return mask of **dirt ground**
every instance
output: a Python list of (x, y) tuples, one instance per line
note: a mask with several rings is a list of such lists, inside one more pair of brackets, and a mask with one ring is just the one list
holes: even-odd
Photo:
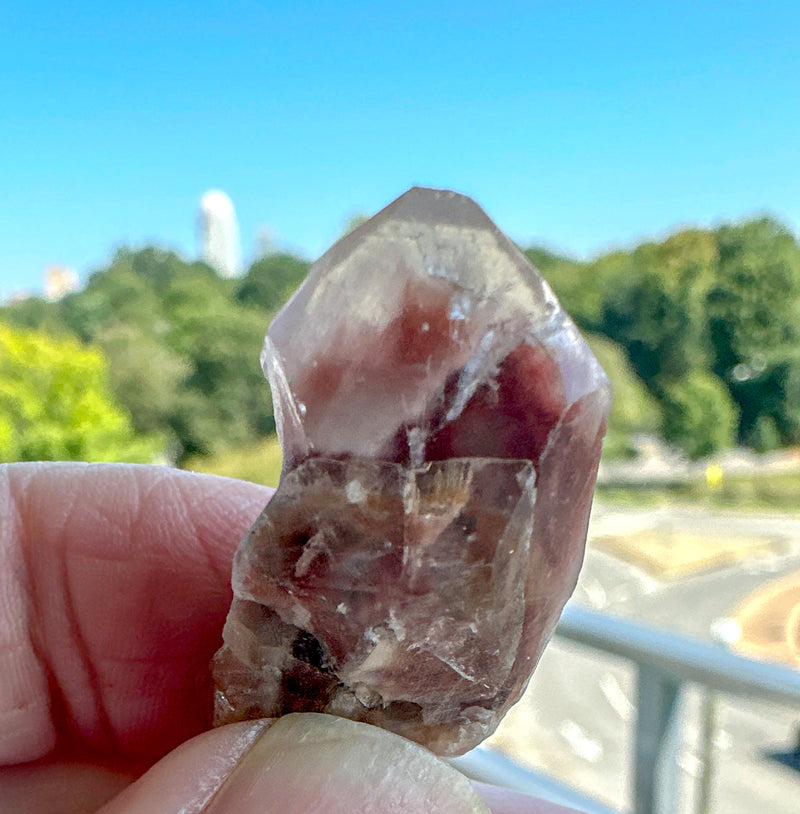
[(740, 639), (732, 645), (743, 652), (756, 657), (782, 662), (791, 666), (800, 667), (800, 574), (794, 574), (788, 577), (768, 583), (745, 599), (739, 607), (735, 616), (741, 631)]

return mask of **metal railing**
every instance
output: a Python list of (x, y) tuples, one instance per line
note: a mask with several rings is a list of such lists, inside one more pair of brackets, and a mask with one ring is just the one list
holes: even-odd
[[(556, 636), (631, 661), (638, 669), (633, 778), (633, 810), (638, 814), (674, 814), (677, 805), (678, 775), (678, 754), (682, 741), (683, 721), (679, 701), (686, 685), (698, 685), (706, 690), (702, 730), (707, 758), (714, 732), (714, 697), (719, 693), (775, 702), (800, 709), (800, 671), (740, 656), (722, 647), (625, 619), (595, 612), (571, 605), (566, 608), (557, 628)], [(484, 750), (476, 750), (455, 763), (469, 776), (542, 796), (593, 814), (610, 814), (610, 809), (562, 785), (516, 766), (507, 759)], [(707, 759), (700, 780), (699, 811), (705, 810), (711, 781), (710, 763)]]

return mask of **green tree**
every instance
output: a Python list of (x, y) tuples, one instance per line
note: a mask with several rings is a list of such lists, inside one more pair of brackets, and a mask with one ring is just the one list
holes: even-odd
[(666, 440), (680, 447), (692, 458), (699, 458), (733, 445), (735, 439), (738, 420), (737, 408), (723, 382), (711, 374), (700, 370), (694, 370), (680, 380), (671, 383), (666, 387), (662, 402), (663, 408), (663, 419), (662, 432)]
[(54, 338), (40, 332), (0, 325), (0, 461), (35, 460), (74, 460), (151, 462), (163, 452), (163, 440), (155, 436), (143, 437), (135, 434), (128, 414), (114, 402), (109, 385), (107, 362), (100, 349), (82, 346), (75, 338)]
[(556, 253), (541, 246), (527, 248), (524, 253), (528, 259), (542, 274), (552, 288), (562, 305), (582, 329), (592, 331), (599, 329), (603, 298), (603, 287), (602, 276), (593, 266)]
[(21, 328), (40, 330), (52, 335), (60, 335), (71, 333), (63, 321), (56, 305), (51, 302), (40, 297), (33, 296), (22, 300), (0, 307), (0, 323)]
[(172, 448), (178, 444), (177, 437), (170, 424), (170, 418), (176, 410), (184, 384), (191, 371), (191, 361), (175, 351), (158, 335), (138, 329), (135, 325), (120, 323), (103, 328), (94, 339), (101, 345), (110, 361), (110, 383), (116, 398), (130, 412), (136, 431), (140, 433), (158, 432), (167, 436)]
[(232, 289), (232, 283), (221, 280), (209, 266), (199, 263), (187, 264), (172, 252), (149, 247), (138, 251), (123, 248), (117, 251), (109, 267), (92, 274), (85, 289), (63, 299), (58, 305), (62, 321), (84, 341), (93, 341), (104, 333), (121, 325), (125, 325), (140, 332), (163, 338), (168, 333), (171, 316), (169, 312), (168, 293), (177, 281), (201, 281), (211, 287), (214, 298), (226, 298)]
[(633, 370), (623, 347), (604, 336), (597, 334), (587, 334), (586, 339), (594, 354), (610, 378), (614, 394), (603, 453), (605, 458), (615, 458), (633, 455), (634, 449), (631, 437), (636, 434), (659, 432), (661, 423), (661, 407)]
[(251, 266), (236, 292), (236, 298), (240, 303), (257, 307), (266, 312), (272, 312), (278, 309), (291, 295), (307, 275), (310, 263), (293, 255), (281, 253), (268, 255), (259, 259)]
[(602, 331), (626, 346), (633, 367), (654, 393), (660, 396), (668, 384), (684, 377), (693, 369), (707, 367), (707, 330), (704, 310), (706, 297), (715, 277), (718, 260), (714, 236), (709, 232), (690, 230), (675, 234), (663, 242), (643, 244), (628, 256), (624, 273), (619, 267), (614, 276), (613, 285), (605, 285), (602, 324)]
[(800, 247), (791, 232), (773, 219), (765, 218), (719, 229), (717, 233), (720, 256), (719, 276), (707, 298), (708, 317), (714, 370), (727, 384), (740, 410), (739, 439), (746, 443), (756, 443), (765, 426), (772, 425), (783, 443), (798, 443), (800, 439), (800, 404), (796, 384), (800, 376)]
[[(257, 362), (268, 320), (259, 310), (244, 307), (234, 296), (241, 282), (221, 278), (206, 264), (185, 262), (173, 253), (153, 248), (136, 251), (118, 250), (110, 266), (91, 277), (86, 289), (67, 298), (59, 305), (63, 320), (82, 340), (99, 344), (108, 355), (111, 366), (111, 382), (116, 398), (129, 409), (137, 432), (159, 431), (169, 438), (170, 457), (181, 463), (190, 454), (208, 454), (221, 446), (249, 442), (274, 429), (268, 389)], [(298, 261), (304, 273), (308, 265)]]
[[(526, 251), (581, 328), (614, 341), (593, 340), (616, 386), (617, 396), (611, 422), (609, 450), (626, 451), (632, 432), (648, 431), (665, 411), (664, 427), (670, 438), (695, 454), (698, 445), (690, 439), (690, 428), (706, 432), (690, 407), (724, 384), (734, 400), (739, 417), (738, 440), (761, 450), (800, 441), (800, 249), (791, 233), (774, 220), (766, 219), (710, 230), (686, 230), (630, 250), (609, 252), (590, 262), (581, 262), (537, 246)], [(204, 263), (187, 263), (174, 253), (151, 247), (139, 250), (119, 249), (109, 266), (92, 275), (85, 289), (54, 303), (34, 298), (0, 308), (0, 322), (64, 337), (73, 336), (102, 349), (109, 360), (108, 380), (115, 400), (129, 411), (136, 433), (165, 436), (172, 459), (181, 462), (190, 454), (209, 454), (225, 448), (255, 442), (275, 427), (267, 387), (257, 362), (269, 318), (301, 284), (310, 264), (288, 253), (261, 257), (241, 280), (222, 279)], [(707, 377), (701, 386), (695, 372)], [(710, 446), (728, 443), (719, 437)]]
[(167, 419), (182, 443), (182, 455), (210, 453), (221, 447), (245, 443), (275, 430), (268, 386), (259, 365), (259, 357), (268, 320), (258, 310), (243, 308), (232, 299), (215, 294), (217, 282), (192, 278), (175, 279), (164, 301), (171, 317), (171, 327), (167, 338), (170, 348), (186, 361), (188, 366), (174, 414)]

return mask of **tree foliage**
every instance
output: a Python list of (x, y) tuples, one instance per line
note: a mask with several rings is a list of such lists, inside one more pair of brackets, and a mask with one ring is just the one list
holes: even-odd
[(135, 435), (129, 414), (115, 402), (111, 393), (107, 360), (98, 348), (84, 346), (75, 338), (54, 338), (43, 333), (0, 324), (0, 461), (35, 460), (75, 460), (151, 462), (163, 452), (163, 437)]
[(269, 315), (257, 309), (242, 307), (237, 295), (242, 282), (222, 279), (209, 267), (200, 263), (185, 263), (173, 253), (150, 248), (137, 252), (119, 251), (108, 269), (93, 276), (85, 290), (62, 301), (65, 322), (83, 339), (99, 343), (110, 356), (114, 391), (130, 408), (138, 431), (145, 432), (158, 428), (171, 435), (174, 458), (180, 461), (189, 454), (207, 454), (219, 446), (247, 442), (274, 429), (268, 390), (257, 363)]
[[(537, 246), (525, 251), (591, 341), (616, 386), (617, 396), (610, 424), (610, 447), (625, 452), (632, 434), (660, 429), (669, 439), (695, 456), (738, 440), (760, 450), (800, 442), (800, 253), (795, 237), (775, 220), (765, 218), (710, 230), (691, 229), (627, 250), (615, 250), (590, 261), (576, 260)], [(287, 252), (259, 258), (241, 280), (223, 279), (203, 263), (187, 263), (172, 252), (151, 248), (119, 250), (108, 267), (92, 275), (85, 289), (54, 303), (34, 298), (0, 309), (0, 320), (19, 329), (46, 331), (56, 341), (79, 341), (102, 350), (108, 360), (105, 380), (116, 402), (125, 408), (137, 434), (167, 438), (170, 459), (178, 461), (257, 441), (275, 428), (269, 392), (257, 361), (270, 318), (303, 280), (310, 264)]]
[(713, 281), (717, 259), (717, 252), (713, 236), (707, 232), (687, 231), (673, 236), (660, 244), (645, 243), (620, 260), (613, 284), (606, 287), (601, 326), (603, 331), (626, 346), (633, 367), (654, 393), (660, 394), (669, 383), (685, 376), (690, 370), (706, 365), (704, 302), (707, 291)]
[(268, 256), (257, 261), (242, 280), (223, 279), (203, 263), (186, 263), (173, 253), (150, 247), (137, 251), (119, 250), (108, 267), (92, 275), (85, 289), (53, 304), (29, 300), (6, 309), (5, 319), (20, 325), (43, 324), (102, 348), (108, 358), (110, 382), (115, 398), (129, 410), (136, 431), (143, 434), (158, 432), (168, 439), (170, 457), (179, 462), (193, 454), (208, 454), (219, 448), (250, 442), (275, 430), (268, 387), (257, 362), (271, 315), (293, 291), (306, 274), (309, 263), (289, 255)]
[(275, 311), (284, 303), (304, 279), (309, 269), (309, 263), (292, 255), (283, 253), (265, 256), (256, 261), (248, 271), (236, 294), (237, 300), (243, 304), (255, 306), (267, 312)]
[(586, 339), (592, 351), (610, 378), (614, 394), (603, 453), (605, 458), (627, 457), (635, 453), (631, 436), (658, 432), (662, 423), (661, 407), (632, 368), (623, 347), (607, 337), (597, 334), (587, 334)]
[(765, 426), (771, 426), (782, 443), (800, 443), (800, 402), (797, 383), (800, 378), (800, 250), (793, 234), (773, 220), (767, 218), (733, 226), (722, 227), (717, 233), (720, 255), (718, 276), (707, 298), (709, 327), (714, 371), (726, 381), (741, 413), (739, 434), (741, 441), (758, 445)]
[(693, 370), (684, 377), (667, 385), (662, 399), (663, 419), (662, 429), (664, 438), (682, 449), (692, 458), (699, 458), (732, 446), (735, 439), (738, 417), (738, 410), (724, 384), (712, 374), (699, 370)]
[(582, 327), (588, 330), (597, 330), (600, 323), (599, 317), (603, 300), (601, 287), (598, 283), (598, 276), (587, 263), (581, 263), (571, 258), (561, 256), (550, 250), (543, 247), (531, 247), (524, 252), (529, 261), (539, 270), (557, 294), (562, 305)]
[[(529, 250), (528, 255), (545, 273), (559, 296), (584, 330), (597, 330), (624, 346), (632, 368), (665, 410), (665, 433), (692, 454), (697, 454), (690, 432), (703, 432), (689, 403), (712, 400), (710, 392), (725, 388), (737, 418), (735, 440), (761, 450), (800, 441), (800, 247), (791, 232), (769, 217), (709, 230), (683, 230), (659, 242), (647, 242), (629, 251), (614, 251), (584, 265), (540, 250)], [(712, 446), (717, 447), (728, 434), (720, 432)], [(692, 420), (679, 431), (680, 415)]]

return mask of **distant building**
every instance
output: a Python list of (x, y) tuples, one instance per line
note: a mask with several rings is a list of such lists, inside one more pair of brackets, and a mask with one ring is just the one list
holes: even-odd
[(77, 272), (73, 269), (68, 267), (57, 265), (53, 265), (46, 270), (44, 276), (44, 289), (45, 297), (51, 301), (55, 301), (59, 300), (68, 294), (78, 290), (79, 286), (79, 278)]
[(234, 277), (241, 273), (241, 252), (238, 226), (233, 204), (228, 195), (219, 190), (209, 190), (201, 198), (197, 232), (200, 258), (224, 277)]
[(12, 291), (4, 300), (0, 297), (0, 301), (9, 304), (14, 304), (23, 302), (35, 296), (34, 292), (29, 290)]
[(256, 239), (255, 254), (256, 258), (261, 258), (267, 256), (276, 252), (276, 240), (274, 231), (271, 227), (264, 225), (257, 230)]

